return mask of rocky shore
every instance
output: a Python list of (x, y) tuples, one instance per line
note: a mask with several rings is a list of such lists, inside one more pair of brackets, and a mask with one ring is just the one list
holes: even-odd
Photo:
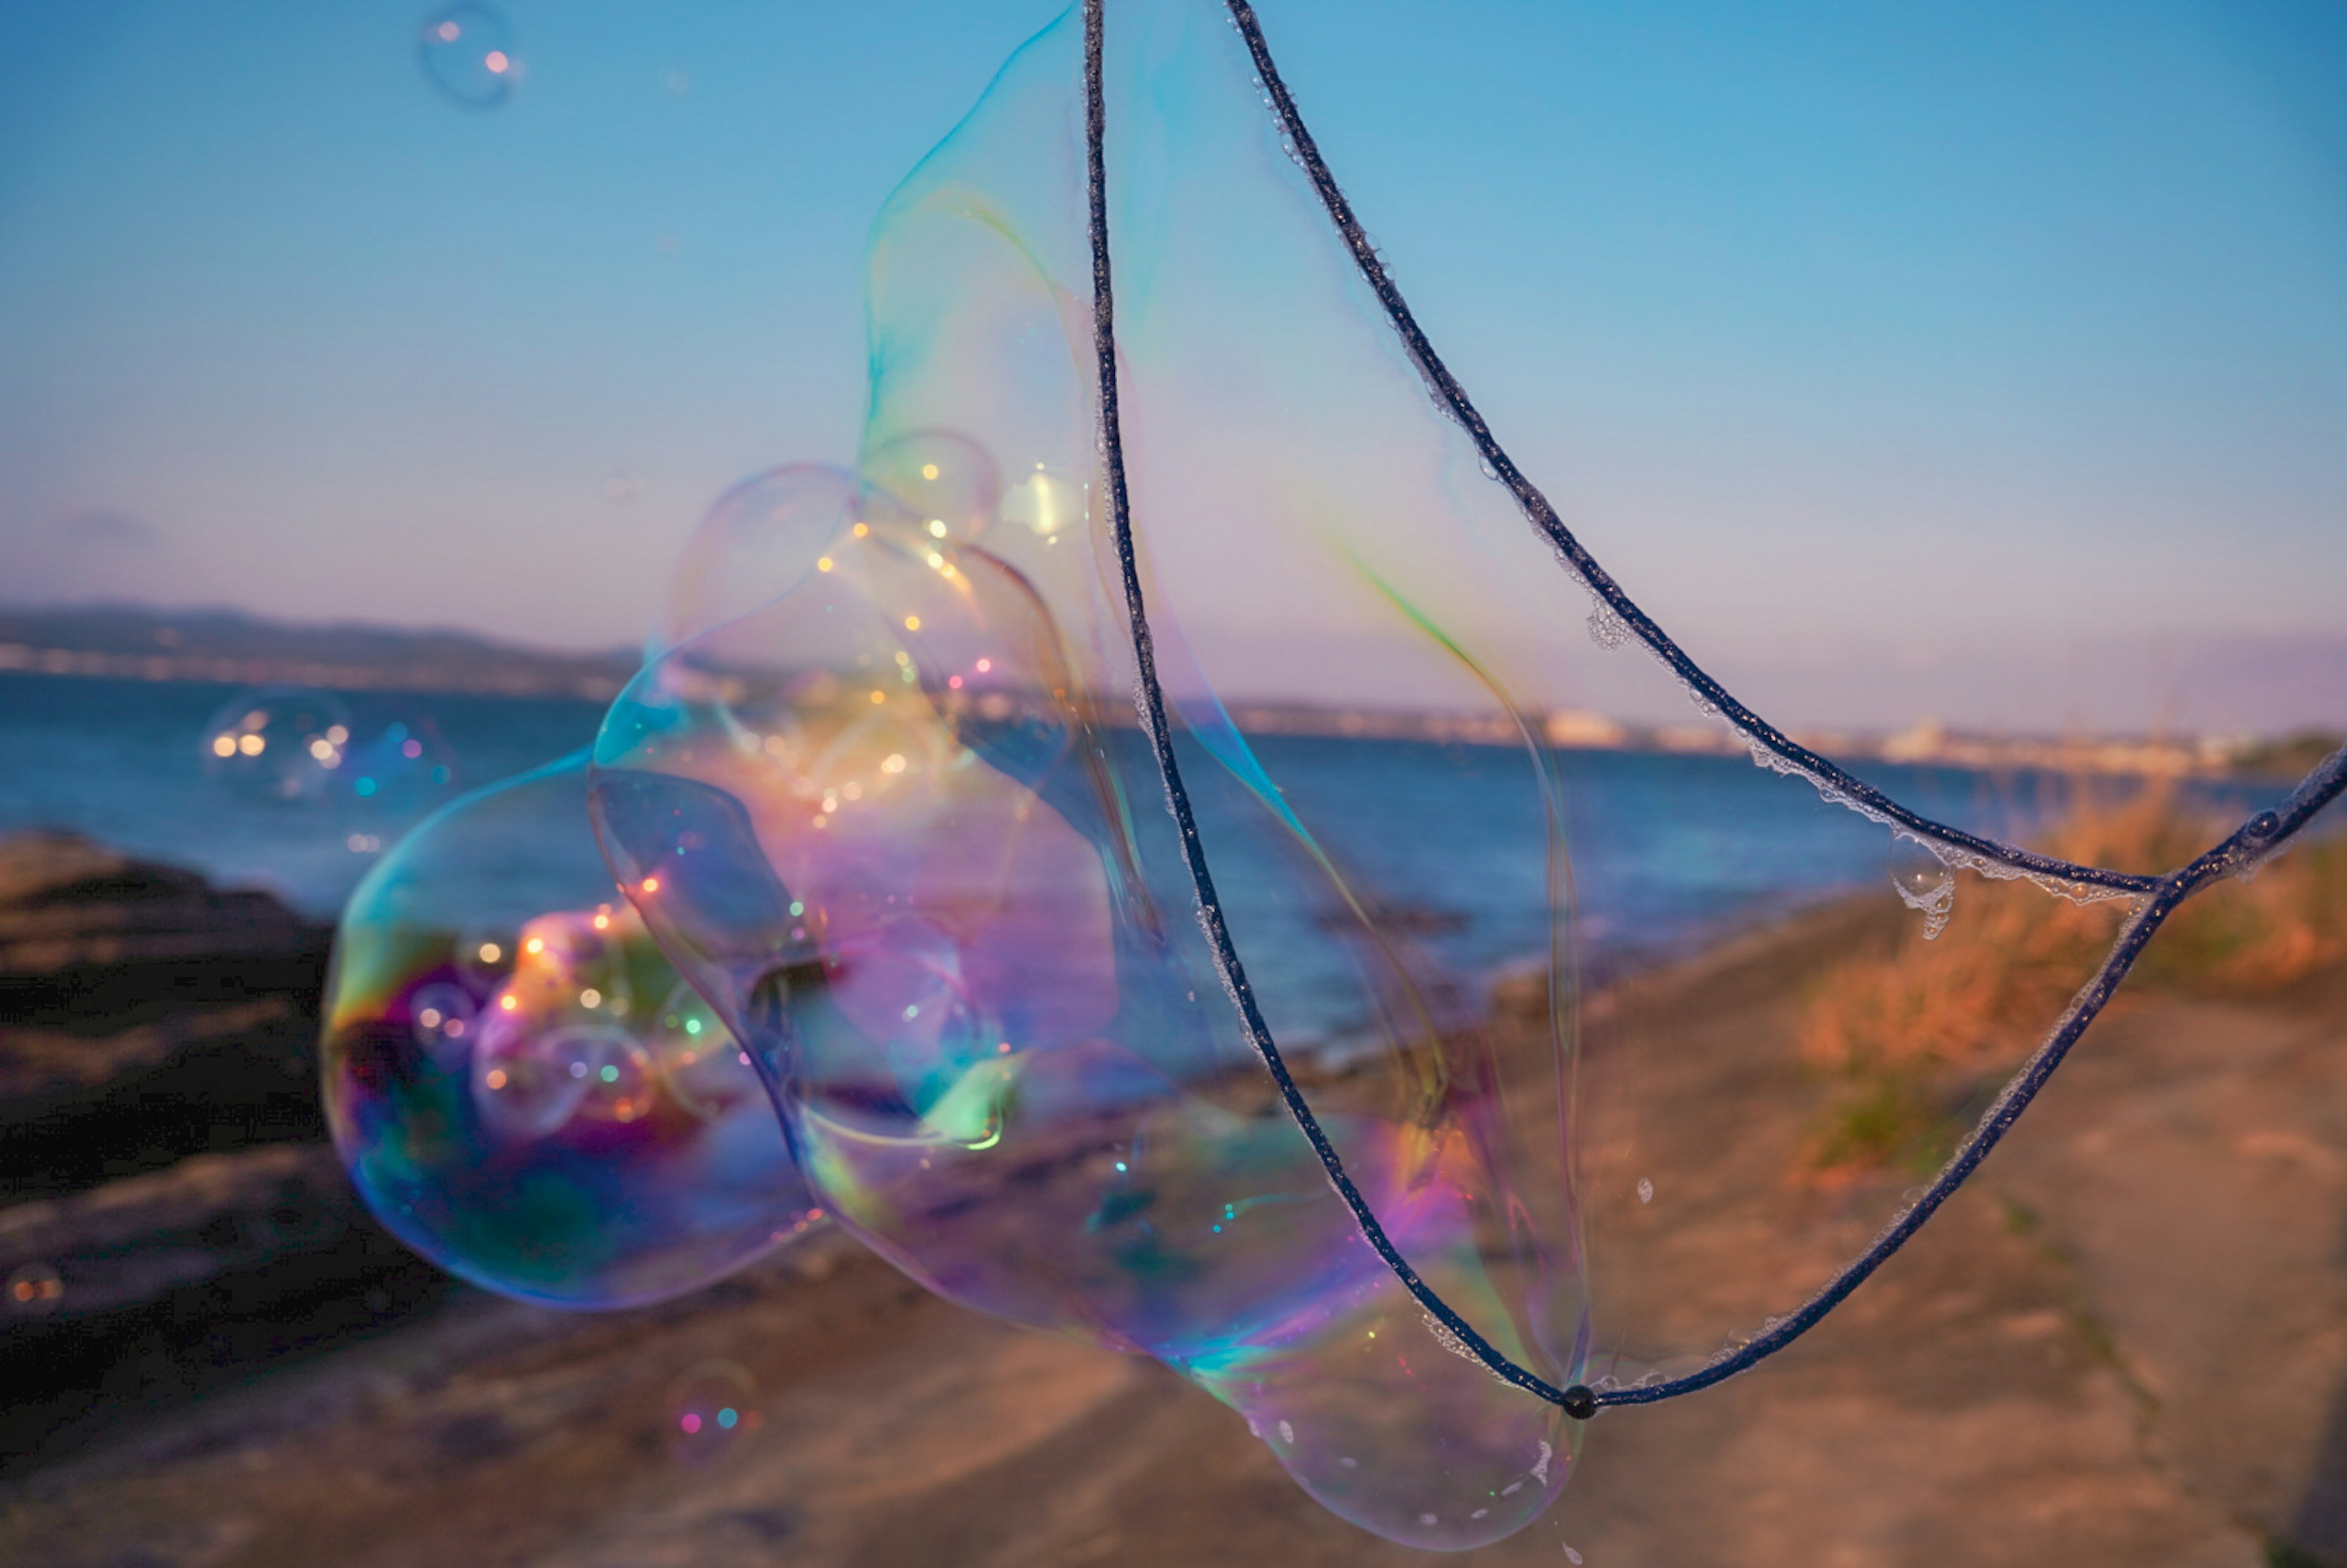
[[(692, 1299), (618, 1315), (570, 1317), (446, 1285), (366, 1221), (322, 1143), (307, 1081), (326, 935), (269, 904), (67, 839), (0, 848), (0, 1272), (36, 1286), (0, 1335), (0, 1561), (67, 1568), (729, 1567), (733, 1565), (1369, 1565), (1433, 1560), (1361, 1535), (1305, 1498), (1235, 1416), (1152, 1364), (1003, 1327), (935, 1300), (838, 1235), (823, 1235)], [(1550, 1518), (1469, 1562), (1682, 1568), (1965, 1563), (2301, 1568), (2347, 1562), (2347, 970), (2249, 1000), (2143, 996), (2101, 1024), (2065, 1076), (1941, 1220), (1822, 1329), (1762, 1370), (1693, 1399), (1600, 1416), (1565, 1500)], [(1595, 1003), (1597, 1050), (1639, 1050), (1675, 1113), (1658, 1152), (1700, 1177), (1596, 1217), (1641, 1246), (1641, 1311), (1705, 1322), (1734, 1291), (1786, 1296), (1850, 1250), (1850, 1212), (1782, 1201), (1802, 1126), (1751, 1108), (1799, 1103), (1804, 1080), (1791, 1038), (1805, 977), (1864, 935), (1877, 914), (1830, 910), (1625, 986)], [(745, 1419), (721, 1440), (681, 1436), (676, 1412), (708, 1385), (740, 1401)]]
[(0, 841), (0, 1475), (15, 1474), (278, 1360), (333, 1345), (443, 1296), (442, 1279), (392, 1242), (363, 1213), (325, 1140), (314, 1084), (317, 1011), (332, 937), (262, 893), (218, 891), (185, 870), (138, 862), (70, 835), (26, 835)]

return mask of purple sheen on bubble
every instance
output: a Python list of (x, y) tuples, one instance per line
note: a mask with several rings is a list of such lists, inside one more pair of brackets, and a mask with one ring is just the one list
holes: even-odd
[(763, 1087), (714, 1015), (682, 999), (691, 994), (613, 885), (592, 839), (583, 757), (473, 794), (435, 815), (379, 862), (354, 894), (338, 933), (323, 1049), (324, 1101), (335, 1143), (363, 1196), (393, 1233), (434, 1262), (488, 1289), (565, 1307), (610, 1307), (679, 1295), (723, 1276), (804, 1231), (817, 1217)]
[(272, 685), (241, 691), (216, 710), (200, 734), (200, 756), (204, 774), (213, 787), (239, 800), (268, 804), (317, 804), (331, 797), (353, 736), (349, 709), (333, 692), (302, 686)]

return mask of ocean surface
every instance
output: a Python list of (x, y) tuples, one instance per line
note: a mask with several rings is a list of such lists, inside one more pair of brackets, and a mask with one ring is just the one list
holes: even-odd
[[(212, 720), (241, 693), (228, 685), (0, 674), (0, 830), (67, 828), (143, 856), (194, 867), (221, 884), (268, 888), (310, 916), (331, 919), (380, 853), (441, 803), (574, 752), (592, 741), (602, 710), (582, 700), (345, 693), (353, 754), (408, 736), (429, 747), (407, 785), (361, 798), (344, 788), (292, 803), (263, 798), (207, 773)], [(1668, 958), (1801, 907), (1870, 886), (1889, 901), (1887, 831), (1738, 756), (1562, 753), (1574, 944), (1584, 968), (1601, 975)], [(1540, 797), (1519, 757), (1495, 748), (1353, 739), (1273, 737), (1256, 743), (1259, 755), (1361, 896), (1384, 911), (1434, 970), (1472, 989), (1512, 966), (1538, 960), (1545, 946), (1552, 865), (1539, 850)], [(1323, 898), (1298, 892), (1291, 859), (1227, 848), (1215, 864), (1245, 958), (1268, 978), (1273, 1025), (1296, 1039), (1341, 1037), (1359, 1022), (1359, 992)], [(1870, 764), (1860, 771), (1911, 805), (1976, 831), (2024, 839), (2064, 806), (2066, 785), (2058, 778)], [(1238, 844), (1216, 825), (1253, 808), (1235, 789), (1198, 789), (1208, 845)], [(2221, 805), (2244, 811), (2280, 791), (2226, 787)]]

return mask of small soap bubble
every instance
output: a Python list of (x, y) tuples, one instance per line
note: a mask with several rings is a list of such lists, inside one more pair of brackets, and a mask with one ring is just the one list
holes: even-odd
[(66, 1286), (57, 1269), (45, 1262), (36, 1261), (25, 1264), (9, 1274), (0, 1302), (10, 1315), (22, 1318), (39, 1318), (53, 1315), (62, 1304)]
[(417, 1043), (435, 1055), (466, 1052), (477, 1009), (472, 992), (461, 984), (443, 981), (422, 985), (409, 999), (409, 1021)]
[(316, 803), (328, 797), (353, 736), (348, 709), (333, 693), (306, 687), (276, 684), (241, 692), (217, 710), (202, 732), (201, 758), (206, 775), (218, 788), (244, 800), (272, 803)]
[(1651, 1179), (1643, 1177), (1636, 1183), (1636, 1192), (1642, 1204), (1652, 1204), (1655, 1193), (1655, 1188)]
[(418, 55), (426, 80), (449, 101), (468, 108), (484, 109), (497, 107), (509, 98), (519, 73), (509, 26), (502, 13), (485, 4), (463, 3), (428, 13), (418, 28)]
[(361, 818), (362, 837), (379, 821), (401, 825), (418, 819), (460, 794), (455, 753), (428, 716), (413, 714), (387, 721), (373, 733), (341, 749), (334, 769), (336, 784), (348, 808)]
[(712, 506), (690, 538), (673, 572), (647, 650), (655, 655), (785, 595), (813, 573), (830, 569), (825, 548), (871, 507), (854, 476), (822, 465), (794, 464), (763, 472), (726, 491)]
[(472, 1091), (476, 1106), (484, 1125), (506, 1140), (523, 1141), (543, 1140), (569, 1124), (588, 1093), (582, 1075), (569, 1071), (574, 1058), (570, 1040), (518, 1030), (496, 1028), (497, 1014), (492, 1013), (490, 1025), (484, 1028), (482, 1043), (470, 1053)]
[(893, 438), (866, 452), (860, 465), (865, 480), (905, 507), (923, 531), (934, 539), (969, 542), (982, 534), (992, 521), (1002, 500), (1001, 482), (992, 456), (969, 437), (948, 430), (921, 429)]
[(1565, 1544), (1563, 1549), (1569, 1563), (1577, 1566), (1583, 1563), (1583, 1555), (1570, 1544)]
[(1907, 834), (1893, 834), (1889, 855), (1889, 873), (1892, 886), (1903, 903), (1924, 916), (1924, 937), (1934, 939), (1945, 927), (1951, 916), (1955, 890), (1955, 874), (1925, 843)]
[(699, 1464), (715, 1461), (733, 1452), (764, 1424), (757, 1381), (746, 1368), (727, 1360), (710, 1360), (689, 1368), (671, 1388), (667, 1423), (671, 1453), (682, 1462)]
[(1618, 650), (1630, 641), (1632, 633), (1628, 623), (1608, 604), (1600, 600), (1594, 607), (1587, 620), (1589, 636), (1599, 648), (1609, 651)]

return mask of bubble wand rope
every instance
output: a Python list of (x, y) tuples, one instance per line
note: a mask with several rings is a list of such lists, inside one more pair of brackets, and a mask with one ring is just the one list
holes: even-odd
[(1700, 1389), (1735, 1376), (1786, 1347), (1821, 1320), (1912, 1237), (1994, 1148), (2045, 1084), (2122, 982), (2157, 930), (2180, 904), (2211, 882), (2250, 867), (2272, 854), (2347, 787), (2347, 748), (2341, 748), (2308, 776), (2279, 811), (2260, 813), (2188, 866), (2161, 878), (2153, 897), (2129, 919), (2100, 968), (2077, 995), (2058, 1026), (2010, 1081), (1919, 1200), (1900, 1214), (1865, 1250), (1791, 1315), (1693, 1373), (1665, 1381), (1589, 1392), (1588, 1407), (1651, 1403)]
[(1569, 1406), (1568, 1393), (1506, 1358), (1423, 1281), (1389, 1236), (1354, 1183), (1289, 1071), (1261, 1012), (1228, 930), (1174, 749), (1137, 563), (1121, 434), (1105, 173), (1102, 0), (1083, 0), (1086, 138), (1093, 282), (1093, 333), (1099, 401), (1098, 438), (1136, 657), (1136, 702), (1181, 838), (1183, 856), (1194, 888), (1199, 917), (1220, 980), (1240, 1014), (1250, 1040), (1270, 1072), (1296, 1124), (1301, 1129), (1369, 1245), (1426, 1312), (1452, 1334), (1494, 1375), (1550, 1402)]
[(2027, 873), (2149, 896), (2060, 1025), (2008, 1086), (1924, 1194), (1800, 1309), (1696, 1373), (1661, 1383), (1599, 1391), (1579, 1385), (1562, 1390), (1503, 1356), (1420, 1278), (1388, 1236), (1294, 1081), (1263, 1018), (1228, 931), (1174, 752), (1138, 570), (1121, 436), (1112, 282), (1107, 220), (1102, 0), (1084, 0), (1086, 133), (1100, 449), (1137, 657), (1136, 701), (1176, 824), (1217, 972), (1294, 1118), (1370, 1245), (1422, 1307), (1496, 1376), (1585, 1419), (1603, 1405), (1653, 1402), (1711, 1385), (1748, 1368), (1815, 1326), (1920, 1229), (2009, 1130), (2109, 999), (2157, 928), (2178, 905), (2212, 879), (2243, 869), (2274, 852), (2347, 788), (2347, 747), (2313, 770), (2278, 812), (2262, 813), (2190, 866), (2161, 878), (2084, 868), (1968, 835), (1913, 814), (1793, 743), (1736, 702), (1604, 574), (1505, 454), (1417, 326), (1303, 126), (1246, 0), (1226, 0), (1293, 147), (1420, 369), (1513, 492), (1529, 517), (1646, 644), (1749, 735), (1824, 788), (1837, 788), (1885, 817)]
[(2347, 787), (2347, 747), (2313, 769), (2278, 811), (2260, 814), (2191, 865), (2160, 877), (2134, 876), (2072, 864), (1973, 835), (1918, 815), (1790, 739), (1736, 700), (1635, 604), (1567, 528), (1542, 492), (1517, 467), (1419, 327), (1322, 157), (1276, 65), (1249, 0), (1225, 0), (1251, 56), (1282, 134), (1439, 405), (1468, 432), (1481, 457), (1567, 566), (1703, 703), (1729, 721), (1762, 759), (1807, 777), (1829, 799), (1948, 844), (1976, 859), (2000, 864), (2023, 875), (2142, 896), (2147, 899), (2056, 1029), (2010, 1082), (1918, 1202), (1899, 1215), (1870, 1246), (1793, 1314), (1693, 1374), (1655, 1384), (1599, 1391), (1575, 1388), (1568, 1409), (1652, 1402), (1709, 1386), (1757, 1364), (1812, 1327), (1907, 1242), (1982, 1162), (2044, 1086), (2175, 907), (2208, 883), (2273, 854)]
[(1968, 856), (2001, 865), (2021, 874), (2100, 889), (2107, 894), (2147, 896), (2156, 890), (2157, 878), (2072, 863), (1968, 833), (1923, 816), (1789, 737), (1738, 701), (1676, 644), (1623, 589), (1565, 526), (1542, 492), (1518, 468), (1427, 338), (1327, 165), (1274, 61), (1248, 0), (1226, 0), (1228, 12), (1246, 45), (1281, 133), (1311, 182), (1346, 246), (1440, 407), (1467, 432), (1490, 471), (1510, 492), (1525, 516), (1602, 604), (1685, 684), (1701, 707), (1724, 718), (1750, 744), (1805, 776), (1832, 801), (1948, 845)]

